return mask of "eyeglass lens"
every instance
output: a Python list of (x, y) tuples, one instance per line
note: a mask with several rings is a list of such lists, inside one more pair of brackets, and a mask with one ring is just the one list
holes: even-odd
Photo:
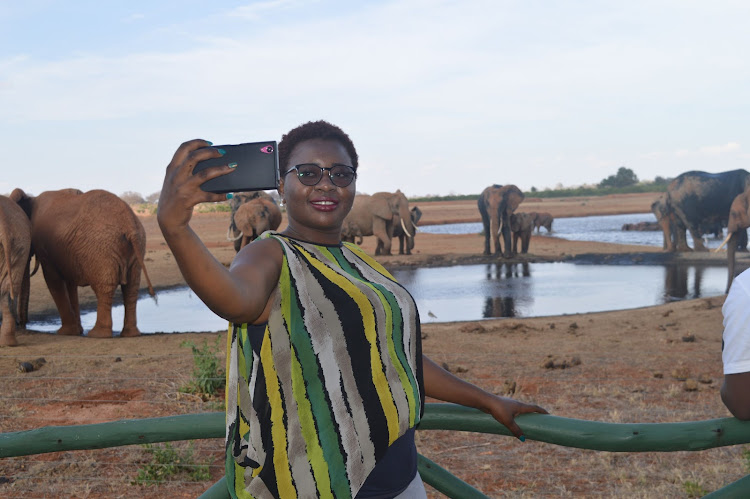
[(353, 181), (356, 175), (354, 171), (351, 167), (344, 165), (335, 165), (330, 168), (322, 168), (315, 164), (304, 164), (295, 166), (299, 180), (303, 184), (309, 186), (317, 185), (322, 178), (324, 170), (326, 170), (332, 183), (338, 187), (346, 187)]

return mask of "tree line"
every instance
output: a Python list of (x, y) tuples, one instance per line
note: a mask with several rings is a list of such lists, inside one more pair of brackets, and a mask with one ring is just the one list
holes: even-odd
[[(560, 185), (553, 189), (547, 188), (540, 190), (532, 186), (530, 190), (523, 193), (528, 197), (543, 198), (589, 196), (597, 196), (613, 194), (657, 192), (666, 192), (667, 185), (674, 179), (658, 176), (652, 181), (640, 181), (632, 169), (621, 166), (616, 173), (605, 178), (595, 185), (588, 185), (573, 187), (564, 187)], [(478, 199), (480, 193), (469, 194), (431, 195), (408, 198), (413, 202), (474, 200)], [(118, 196), (129, 204), (134, 205), (158, 202), (160, 191), (150, 194), (144, 198), (139, 192), (127, 191)]]

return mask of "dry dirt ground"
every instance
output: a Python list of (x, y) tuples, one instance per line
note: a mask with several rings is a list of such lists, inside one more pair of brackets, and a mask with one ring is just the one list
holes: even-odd
[[(730, 416), (718, 397), (721, 380), (722, 296), (632, 310), (538, 318), (424, 324), (424, 352), (460, 376), (491, 391), (540, 404), (554, 415), (607, 422), (666, 422), (702, 420)], [(200, 345), (206, 340), (223, 360), (226, 333), (166, 334), (99, 340), (26, 331), (18, 334), (19, 347), (0, 349), (0, 372), (3, 382), (0, 404), (0, 431), (9, 432), (53, 425), (70, 425), (221, 410), (221, 399), (205, 401), (179, 392), (192, 379), (193, 357), (184, 340)], [(567, 448), (528, 440), (523, 444), (509, 437), (459, 432), (418, 431), (418, 451), (492, 497), (696, 497), (745, 476), (744, 445), (697, 452), (649, 453), (610, 453)], [(185, 476), (150, 487), (132, 484), (140, 470), (153, 460), (142, 446), (57, 453), (0, 460), (0, 497), (197, 497), (223, 474), (223, 440), (214, 439), (194, 442), (193, 462), (210, 465), (211, 480), (196, 482)], [(483, 239), (477, 236), (419, 234), (414, 255), (377, 257), (388, 267), (496, 261), (494, 257), (482, 257)], [(648, 212), (654, 194), (525, 201), (518, 211), (548, 211), (555, 217)], [(560, 260), (583, 253), (657, 255), (660, 249), (608, 244), (569, 241), (547, 236), (534, 236), (527, 260)], [(142, 217), (148, 236), (146, 267), (155, 287), (162, 288), (184, 283), (152, 215)], [(228, 265), (235, 253), (226, 239), (228, 213), (197, 213), (192, 224), (220, 261)], [(479, 221), (475, 202), (419, 203), (424, 215), (422, 224)], [(39, 274), (32, 279), (32, 316), (55, 310)], [(18, 362), (44, 357), (47, 363), (35, 372), (18, 372)], [(551, 355), (557, 362), (577, 357), (581, 363), (564, 369), (544, 367)], [(680, 256), (721, 264), (723, 253)], [(91, 304), (91, 292), (82, 289), (81, 302)], [(370, 237), (362, 245), (371, 254), (375, 247)], [(428, 486), (429, 497), (442, 496)], [(186, 450), (187, 443), (174, 443), (179, 450)]]

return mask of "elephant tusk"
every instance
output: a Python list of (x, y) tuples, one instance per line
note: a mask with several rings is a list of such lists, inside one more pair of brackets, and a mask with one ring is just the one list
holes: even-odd
[(732, 234), (731, 232), (728, 232), (727, 236), (718, 248), (716, 248), (713, 252), (715, 253), (722, 249), (724, 245), (728, 242)]
[(401, 225), (403, 229), (405, 234), (410, 238), (411, 238), (415, 237), (411, 234), (409, 232), (405, 225), (403, 218), (401, 218)]
[(243, 232), (242, 234), (241, 230), (238, 236), (233, 238), (230, 236), (231, 230), (231, 228), (229, 228), (227, 234), (227, 241), (231, 241), (231, 242), (235, 241), (239, 239), (243, 236)]

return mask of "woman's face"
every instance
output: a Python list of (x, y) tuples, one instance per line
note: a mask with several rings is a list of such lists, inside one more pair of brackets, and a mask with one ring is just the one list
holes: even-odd
[[(337, 187), (332, 183), (327, 171), (323, 172), (322, 178), (315, 186), (302, 185), (294, 169), (290, 173), (281, 175), (279, 192), (286, 205), (289, 226), (283, 233), (308, 241), (329, 244), (336, 244), (340, 242), (340, 234), (342, 222), (351, 209), (356, 190), (356, 179), (346, 187)], [(298, 143), (290, 154), (286, 172), (298, 164), (314, 164), (324, 168), (329, 168), (335, 165), (352, 165), (351, 159), (343, 146), (338, 141), (330, 140), (314, 139)]]

